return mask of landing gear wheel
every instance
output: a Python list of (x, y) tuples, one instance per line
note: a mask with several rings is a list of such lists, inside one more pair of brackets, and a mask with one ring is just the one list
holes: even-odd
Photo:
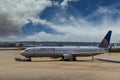
[(31, 58), (27, 58), (25, 61), (32, 61)]
[(71, 61), (68, 59), (64, 59), (64, 55), (60, 60), (61, 61)]
[(64, 61), (64, 57), (62, 55), (62, 59), (61, 57), (60, 61)]
[(76, 59), (77, 58), (73, 57), (73, 61), (76, 61)]

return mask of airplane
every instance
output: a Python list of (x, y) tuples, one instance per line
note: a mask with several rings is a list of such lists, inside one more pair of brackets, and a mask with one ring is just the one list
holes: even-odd
[(51, 46), (47, 46), (35, 47), (31, 47), (26, 49), (19, 54), (23, 56), (27, 59), (20, 60), (22, 59), (18, 58), (14, 58), (17, 60), (22, 61), (31, 61), (31, 58), (34, 57), (45, 57), (56, 58), (60, 58), (61, 56), (61, 60), (66, 61), (76, 61), (76, 57), (87, 57), (91, 56), (92, 57), (92, 61), (94, 60), (94, 56), (109, 52), (109, 46), (112, 32), (110, 29), (107, 34), (105, 36), (101, 42), (98, 46), (64, 46), (58, 47), (54, 46), (56, 47)]

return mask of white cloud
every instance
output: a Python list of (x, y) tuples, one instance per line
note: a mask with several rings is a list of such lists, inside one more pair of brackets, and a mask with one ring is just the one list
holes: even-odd
[(47, 0), (1, 0), (0, 3), (0, 37), (2, 37), (16, 34), (21, 32), (21, 28), (27, 23), (28, 23), (28, 19), (34, 18), (38, 17), (38, 14), (42, 12), (46, 7), (51, 5), (51, 1)]
[(63, 0), (60, 5), (61, 5), (62, 8), (64, 8), (68, 6), (68, 2), (74, 2), (79, 0)]
[(19, 38), (18, 37), (14, 35), (9, 35), (11, 36), (5, 37), (0, 38), (1, 41), (12, 41), (10, 42), (15, 41), (19, 41), (21, 39)]
[[(106, 18), (112, 18), (113, 17), (114, 18), (114, 16), (118, 16), (119, 15), (120, 16), (120, 9), (115, 8), (114, 6), (104, 7), (101, 6), (96, 9), (93, 13), (86, 17), (86, 19), (91, 19), (95, 17), (98, 17), (99, 19), (102, 19), (102, 18), (105, 19), (105, 16)], [(119, 19), (119, 17), (118, 18)], [(109, 19), (108, 19), (109, 20)], [(111, 19), (110, 20), (111, 20)]]
[(68, 6), (68, 0), (63, 0), (63, 2), (61, 4), (62, 7)]
[[(91, 41), (97, 41), (97, 42), (101, 41), (103, 37), (104, 37), (108, 30), (112, 30), (113, 31), (112, 38), (112, 42), (116, 42), (120, 40), (119, 39), (118, 36), (120, 35), (119, 30), (120, 20), (115, 21), (110, 17), (104, 17), (102, 21), (97, 24), (93, 24), (83, 18), (81, 18), (75, 19), (72, 15), (69, 20), (66, 20), (68, 19), (62, 17), (63, 18), (63, 23), (65, 24), (57, 24), (53, 22), (50, 22), (46, 20), (42, 20), (38, 19), (32, 20), (34, 24), (41, 24), (46, 25), (50, 28), (56, 31), (57, 32), (64, 33), (62, 34), (52, 34), (44, 32), (40, 32), (33, 35), (28, 36), (26, 39), (29, 40), (47, 41), (88, 41), (86, 42)], [(65, 21), (69, 21), (70, 24), (64, 23), (64, 21), (67, 22)], [(58, 19), (61, 18), (61, 17), (62, 16), (58, 17)]]
[(62, 39), (60, 38), (64, 36), (60, 35), (53, 35), (48, 33), (42, 32), (38, 32), (40, 33), (37, 33), (33, 35), (27, 36), (25, 40), (30, 41), (56, 41), (54, 40), (59, 41)]
[(116, 14), (116, 13), (120, 14), (120, 10), (116, 9), (117, 8), (113, 8), (109, 7), (111, 8), (107, 7), (99, 7), (97, 11), (99, 14)]

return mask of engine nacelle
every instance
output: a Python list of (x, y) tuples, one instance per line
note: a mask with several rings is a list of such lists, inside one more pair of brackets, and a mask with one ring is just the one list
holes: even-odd
[(73, 56), (70, 54), (63, 54), (63, 59), (65, 60), (69, 60), (73, 59)]

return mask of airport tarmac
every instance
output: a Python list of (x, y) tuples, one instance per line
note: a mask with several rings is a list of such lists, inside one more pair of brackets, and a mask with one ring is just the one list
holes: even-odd
[[(120, 63), (105, 62), (101, 61), (97, 61), (91, 62), (91, 57), (78, 57), (77, 60), (79, 61), (59, 61), (59, 59), (41, 58), (32, 58), (32, 62), (17, 62), (13, 59), (19, 54), (21, 50), (4, 50), (0, 51), (0, 80), (120, 80)], [(107, 54), (102, 54), (94, 57), (97, 58), (107, 58), (116, 59), (120, 59), (120, 53), (112, 53), (111, 55), (106, 53)]]

